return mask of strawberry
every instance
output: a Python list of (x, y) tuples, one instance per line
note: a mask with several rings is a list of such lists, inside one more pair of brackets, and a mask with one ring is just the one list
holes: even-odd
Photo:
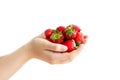
[(73, 25), (74, 29), (79, 32), (82, 30), (76, 25)]
[(51, 42), (51, 41), (50, 37), (47, 37), (46, 39)]
[(47, 29), (46, 31), (45, 29), (45, 34), (46, 38), (48, 38), (52, 35), (53, 31), (52, 29)]
[(63, 33), (66, 38), (69, 39), (74, 39), (76, 36), (78, 31), (74, 28), (74, 25), (69, 25), (64, 31)]
[(86, 39), (83, 39), (82, 42), (84, 44), (86, 44)]
[(78, 36), (82, 37), (83, 35), (83, 33), (82, 32), (78, 32), (77, 35)]
[(60, 27), (57, 27), (56, 31), (57, 29), (60, 33), (61, 32), (65, 30), (65, 27), (63, 26), (58, 26)]
[(63, 43), (63, 45), (67, 46), (68, 49), (67, 52), (70, 52), (74, 50), (76, 46), (75, 42), (72, 38), (71, 40), (68, 40)]
[(56, 43), (62, 44), (68, 47), (67, 53), (68, 52), (70, 52), (78, 48), (80, 44), (85, 44), (86, 43), (86, 39), (89, 37), (87, 35), (83, 35), (83, 33), (82, 33), (80, 28), (76, 25), (72, 24), (69, 25), (65, 28), (64, 26), (60, 26), (55, 29), (57, 30), (48, 29), (45, 31), (45, 35), (47, 40), (51, 42)]
[(77, 46), (78, 46), (82, 43), (83, 43), (84, 40), (83, 35), (81, 32), (78, 32), (76, 37), (75, 40)]
[(50, 37), (50, 41), (54, 43), (63, 43), (64, 39), (64, 37), (62, 33), (55, 30), (54, 30), (51, 36)]
[(85, 40), (86, 39), (88, 38), (88, 35), (85, 35), (83, 36)]
[(88, 35), (84, 35), (83, 37), (84, 39), (82, 41), (83, 44), (87, 43), (86, 42), (87, 37), (88, 39)]

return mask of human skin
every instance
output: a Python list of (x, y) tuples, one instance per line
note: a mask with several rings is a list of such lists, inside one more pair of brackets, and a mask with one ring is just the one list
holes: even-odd
[(33, 58), (34, 58), (45, 61), (46, 62), (50, 64), (61, 64), (71, 62), (79, 53), (80, 55), (81, 50), (82, 50), (84, 45), (82, 44), (78, 47), (79, 48), (71, 52), (65, 52), (67, 49), (67, 47), (61, 44), (57, 44), (50, 42), (47, 40), (45, 38), (44, 34), (42, 34), (34, 38), (24, 45), (15, 51), (7, 55), (3, 56), (0, 57), (0, 80), (7, 80), (16, 72), (29, 60)]

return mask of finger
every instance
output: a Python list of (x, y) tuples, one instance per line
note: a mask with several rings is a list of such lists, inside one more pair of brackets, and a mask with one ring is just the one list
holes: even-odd
[(53, 51), (49, 51), (50, 54), (50, 52), (55, 54), (52, 55), (54, 55), (54, 59), (55, 58), (61, 61), (61, 62), (64, 61), (62, 62), (67, 61), (68, 62), (69, 60), (69, 62), (73, 60), (76, 56), (78, 56), (81, 51), (82, 50), (84, 45), (81, 44), (78, 48), (78, 49), (71, 52), (67, 52), (61, 53)]
[(67, 63), (72, 61), (68, 58), (69, 56), (68, 55), (70, 54), (68, 53), (64, 54), (56, 52), (50, 51), (45, 51), (47, 58), (49, 58), (49, 61), (47, 61), (51, 64), (62, 64)]
[(80, 54), (77, 53), (81, 53), (79, 52), (83, 49), (83, 45), (80, 45), (78, 49), (68, 53), (69, 52), (61, 53), (53, 51), (50, 51), (46, 50), (46, 54), (47, 52), (50, 58), (51, 58), (49, 63), (52, 64), (63, 64), (73, 61), (74, 58)]
[(77, 57), (82, 50), (84, 46), (82, 43), (78, 48), (78, 49), (75, 50), (71, 52), (62, 53), (64, 54), (68, 54), (66, 53), (70, 54), (68, 56), (69, 61), (71, 61), (76, 57)]
[(53, 43), (45, 39), (39, 38), (37, 38), (39, 43), (40, 43), (41, 47), (42, 47), (47, 50), (58, 51), (59, 52), (63, 52), (67, 50), (67, 47), (63, 45), (59, 44)]

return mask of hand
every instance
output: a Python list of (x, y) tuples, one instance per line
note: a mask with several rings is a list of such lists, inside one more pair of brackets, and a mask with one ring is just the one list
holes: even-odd
[[(66, 63), (71, 61), (79, 54), (83, 47), (83, 45), (80, 45), (78, 49), (71, 52), (65, 52), (67, 49), (67, 47), (61, 44), (57, 44), (50, 42), (47, 40), (45, 38), (44, 34), (40, 34), (42, 35), (36, 37), (26, 44), (10, 54), (9, 54), (5, 56), (0, 57), (0, 80), (7, 80), (21, 67), (30, 59), (32, 58), (36, 58), (47, 62), (51, 64), (59, 64)], [(7, 65), (6, 63), (7, 61)]]
[(73, 60), (81, 51), (83, 47), (83, 44), (80, 45), (78, 49), (71, 52), (65, 52), (67, 49), (67, 47), (61, 44), (59, 44), (53, 43), (45, 39), (45, 35), (43, 34), (40, 35), (36, 37), (31, 41), (30, 41), (28, 45), (29, 45), (30, 49), (30, 53), (31, 53), (33, 58), (36, 58), (47, 62), (51, 64), (60, 64), (69, 62)]

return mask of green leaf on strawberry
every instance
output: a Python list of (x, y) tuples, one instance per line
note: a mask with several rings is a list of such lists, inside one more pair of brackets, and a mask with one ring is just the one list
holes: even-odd
[(50, 35), (50, 40), (55, 43), (63, 43), (64, 39), (64, 37), (62, 33), (57, 31), (58, 30), (54, 30), (51, 36)]
[(74, 26), (73, 25), (69, 25), (64, 31), (64, 36), (68, 39), (74, 39), (76, 36), (78, 31), (74, 29)]

